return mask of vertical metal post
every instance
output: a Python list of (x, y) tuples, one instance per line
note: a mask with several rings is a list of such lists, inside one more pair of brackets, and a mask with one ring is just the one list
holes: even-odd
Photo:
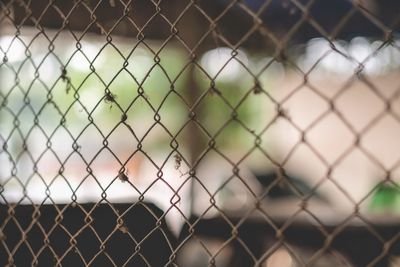
[[(195, 122), (197, 116), (196, 112), (193, 108), (199, 94), (199, 89), (195, 79), (195, 65), (191, 64), (189, 68), (189, 74), (185, 86), (185, 94), (190, 105), (189, 116), (192, 120), (188, 126), (187, 136), (185, 138), (190, 154), (190, 158), (191, 170), (195, 171), (195, 165), (197, 160), (200, 155), (205, 143), (199, 129)], [(201, 32), (205, 32), (203, 22), (202, 24), (198, 13), (191, 12), (191, 14), (185, 17), (185, 21), (178, 30), (181, 37), (192, 47), (196, 45), (201, 36)], [(193, 215), (194, 201), (196, 195), (195, 184), (192, 177), (190, 184), (190, 215)], [(201, 47), (195, 51), (194, 50), (190, 56), (194, 62), (202, 54)], [(182, 1), (182, 5), (186, 5), (188, 4)], [(181, 6), (182, 10), (185, 7)], [(200, 111), (197, 108), (197, 113)]]
[(1, 8), (0, 11), (0, 36), (1, 36), (10, 32), (10, 30), (13, 25), (13, 22), (8, 18), (14, 19), (14, 13), (13, 6), (11, 5), (8, 6), (6, 10), (4, 7), (6, 7), (6, 3), (3, 3)]

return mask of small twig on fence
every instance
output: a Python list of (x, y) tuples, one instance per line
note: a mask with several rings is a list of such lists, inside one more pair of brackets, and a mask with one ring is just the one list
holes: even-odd
[(104, 98), (104, 101), (108, 104), (110, 104), (110, 109), (112, 108), (112, 104), (115, 103), (115, 99), (117, 98), (115, 94), (111, 93), (110, 91), (106, 91)]
[(66, 82), (66, 93), (68, 94), (71, 88), (71, 84), (70, 79), (67, 75), (67, 71), (64, 67), (63, 69), (62, 67), (61, 72), (60, 78), (61, 78), (63, 82)]
[(179, 170), (181, 166), (182, 159), (180, 155), (179, 154), (175, 154), (174, 157), (175, 161), (175, 165), (174, 166), (176, 170)]

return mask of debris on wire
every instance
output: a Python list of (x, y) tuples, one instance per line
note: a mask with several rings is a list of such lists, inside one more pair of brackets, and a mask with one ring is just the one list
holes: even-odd
[(112, 104), (116, 102), (116, 98), (117, 98), (115, 94), (111, 93), (110, 91), (106, 91), (104, 98), (105, 103), (110, 104), (110, 109), (112, 108)]
[(175, 154), (174, 156), (175, 164), (174, 166), (176, 170), (179, 170), (181, 166), (182, 158), (179, 154)]
[(129, 178), (124, 172), (120, 172), (118, 175), (118, 178), (123, 182), (125, 182), (129, 180)]

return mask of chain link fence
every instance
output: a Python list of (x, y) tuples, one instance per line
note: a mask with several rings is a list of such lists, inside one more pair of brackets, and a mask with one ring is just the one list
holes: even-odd
[(0, 0), (0, 265), (5, 266), (230, 266), (400, 266), (400, 189), (400, 38), (400, 5), (397, 1), (351, 0), (332, 1), (314, 0), (81, 0), (61, 1)]

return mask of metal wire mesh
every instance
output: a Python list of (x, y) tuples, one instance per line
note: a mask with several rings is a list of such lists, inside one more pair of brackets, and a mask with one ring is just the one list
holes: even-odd
[(214, 1), (108, 0), (44, 1), (0, 0), (0, 139), (1, 145), (0, 156), (0, 263), (5, 266), (396, 266), (396, 256), (400, 251), (399, 231), (400, 127), (400, 91), (399, 87), (400, 43), (398, 39), (400, 5), (393, 1), (326, 1), (312, 0)]

